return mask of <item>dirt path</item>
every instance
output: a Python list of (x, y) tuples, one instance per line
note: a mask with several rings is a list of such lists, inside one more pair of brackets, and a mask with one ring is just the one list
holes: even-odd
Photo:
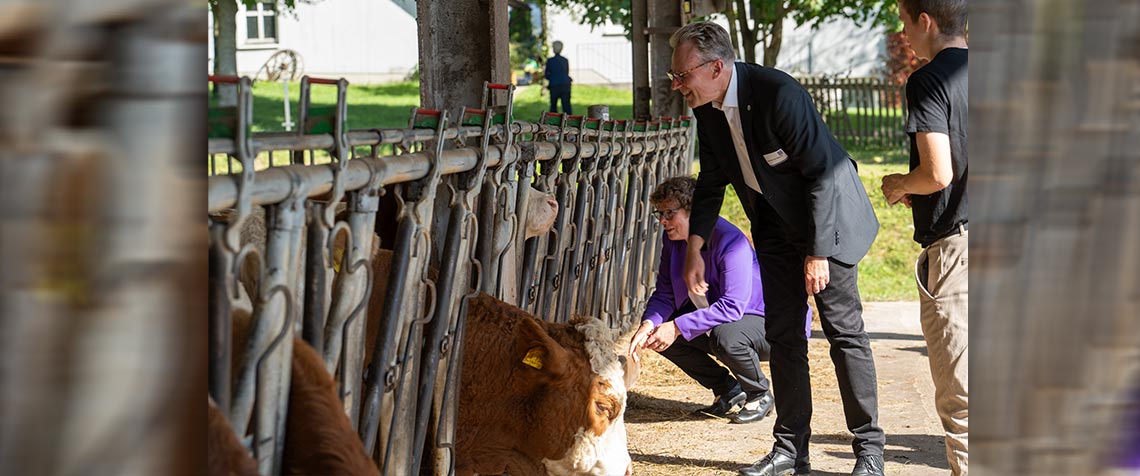
[[(659, 355), (647, 351), (642, 354), (642, 368), (639, 383), (630, 391), (628, 409), (625, 416), (635, 476), (735, 475), (738, 468), (752, 463), (771, 449), (774, 413), (760, 422), (738, 425), (699, 414), (695, 410), (711, 402), (712, 395)], [(918, 322), (918, 304), (914, 302), (895, 303), (865, 303), (865, 321), (870, 334), (878, 372), (880, 422), (887, 434), (886, 474), (900, 476), (948, 475), (941, 430), (933, 405), (933, 393), (925, 347)], [(814, 476), (849, 475), (854, 462), (851, 447), (851, 435), (846, 429), (833, 366), (828, 355), (828, 345), (816, 321), (809, 345), (814, 407), (810, 452)], [(768, 365), (764, 363), (764, 372), (770, 376)]]

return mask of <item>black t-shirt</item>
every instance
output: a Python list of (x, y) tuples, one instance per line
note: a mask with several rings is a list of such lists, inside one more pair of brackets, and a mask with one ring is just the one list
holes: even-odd
[(908, 114), (906, 130), (910, 138), (910, 170), (916, 169), (920, 162), (916, 139), (916, 132), (939, 132), (949, 135), (953, 175), (951, 183), (943, 190), (927, 195), (911, 195), (911, 202), (915, 229), (914, 240), (925, 246), (943, 237), (956, 228), (958, 224), (968, 220), (967, 193), (967, 150), (968, 50), (963, 48), (946, 48), (937, 54), (929, 63), (910, 75), (906, 87)]

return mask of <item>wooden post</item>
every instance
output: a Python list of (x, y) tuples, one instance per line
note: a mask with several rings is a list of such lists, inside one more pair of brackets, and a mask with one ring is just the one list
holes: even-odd
[(631, 18), (632, 22), (631, 33), (633, 69), (633, 113), (634, 119), (641, 119), (648, 118), (650, 114), (650, 105), (651, 91), (649, 77), (648, 37), (646, 33), (648, 26), (647, 0), (631, 0)]

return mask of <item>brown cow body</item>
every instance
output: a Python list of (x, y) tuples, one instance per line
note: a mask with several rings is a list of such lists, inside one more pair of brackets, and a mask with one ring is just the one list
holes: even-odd
[(571, 324), (548, 323), (536, 319), (527, 312), (481, 293), (468, 303), (456, 443), (457, 471), (459, 475), (510, 473), (514, 475), (548, 474), (609, 476), (626, 474), (630, 464), (623, 421), (626, 393), (622, 367), (613, 351), (613, 334), (597, 319), (579, 320)]
[[(637, 372), (628, 373), (613, 351), (614, 333), (599, 320), (578, 318), (572, 324), (545, 323), (521, 309), (481, 292), (467, 303), (456, 442), (456, 473), (461, 476), (476, 474), (620, 476), (627, 473), (629, 462), (623, 419), (627, 388)], [(369, 304), (365, 359), (368, 363), (378, 334), (392, 256), (391, 250), (380, 250), (373, 258), (374, 284)], [(542, 368), (532, 366), (540, 359)]]
[(209, 476), (258, 476), (258, 468), (256, 462), (238, 439), (227, 419), (216, 406), (212, 398), (208, 398), (207, 455), (207, 469)]
[[(614, 333), (598, 319), (578, 319), (570, 324), (548, 323), (488, 295), (482, 293), (468, 302), (456, 444), (456, 471), (460, 476), (497, 474), (570, 476), (575, 475), (610, 476), (630, 474), (630, 464), (623, 419), (627, 387), (624, 369), (613, 350)], [(286, 474), (378, 474), (349, 422), (335, 393), (335, 384), (315, 352), (299, 338), (295, 341), (283, 469)], [(372, 266), (374, 281), (368, 311), (366, 354), (371, 354), (379, 325), (391, 262), (391, 251), (374, 248)], [(557, 213), (557, 202), (547, 194), (534, 193), (528, 205), (527, 238), (547, 232)], [(235, 350), (247, 332), (237, 317), (252, 310), (245, 295), (235, 318)], [(246, 226), (265, 227), (256, 215)], [(260, 240), (243, 232), (243, 242)], [(248, 272), (242, 282), (255, 275)]]
[[(376, 476), (379, 471), (367, 453), (344, 411), (336, 389), (336, 383), (324, 366), (323, 360), (315, 350), (302, 339), (294, 336), (291, 365), (290, 388), (281, 473), (287, 475), (321, 475)], [(240, 308), (233, 312), (234, 362), (240, 362), (251, 328), (251, 315)], [(231, 454), (233, 445), (216, 444), (211, 436), (209, 453)], [(211, 432), (214, 425), (214, 417), (211, 413)], [(214, 473), (210, 474), (247, 474), (243, 473)], [(227, 423), (226, 431), (232, 432)], [(218, 417), (225, 418), (218, 412)]]
[(337, 394), (335, 381), (325, 368), (323, 360), (312, 347), (299, 338), (295, 338), (291, 369), (289, 405), (286, 424), (285, 447), (282, 465), (284, 475), (348, 475), (372, 476), (380, 472), (365, 451), (361, 441), (353, 429)]

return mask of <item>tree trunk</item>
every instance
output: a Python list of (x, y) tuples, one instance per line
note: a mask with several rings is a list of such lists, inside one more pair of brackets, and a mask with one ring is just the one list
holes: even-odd
[(737, 21), (735, 13), (735, 8), (732, 2), (728, 2), (724, 11), (729, 27), (729, 32), (733, 50), (737, 58), (742, 58), (739, 42), (737, 25)]
[(539, 6), (540, 10), (541, 24), (541, 29), (540, 36), (538, 39), (542, 59), (544, 60), (548, 57), (549, 53), (547, 46), (549, 43), (548, 37), (549, 23), (546, 3), (541, 3)]
[[(237, 75), (236, 52), (237, 37), (236, 30), (236, 16), (238, 12), (237, 0), (218, 0), (214, 20), (217, 26), (217, 35), (215, 39), (216, 52), (214, 62), (214, 74), (223, 75)], [(235, 106), (237, 102), (237, 95), (236, 84), (215, 84), (215, 96), (217, 97), (219, 106)]]
[[(736, 0), (737, 8), (737, 19), (740, 27), (741, 39), (741, 45), (743, 49), (744, 62), (755, 63), (756, 31), (759, 27), (753, 27), (748, 19), (746, 4), (744, 0)], [(753, 9), (752, 15), (755, 20), (755, 12)]]
[(777, 2), (774, 16), (772, 20), (771, 28), (768, 33), (764, 49), (764, 65), (770, 67), (775, 67), (778, 55), (780, 51), (782, 43), (782, 26), (784, 18), (786, 17), (787, 11), (783, 2)]

